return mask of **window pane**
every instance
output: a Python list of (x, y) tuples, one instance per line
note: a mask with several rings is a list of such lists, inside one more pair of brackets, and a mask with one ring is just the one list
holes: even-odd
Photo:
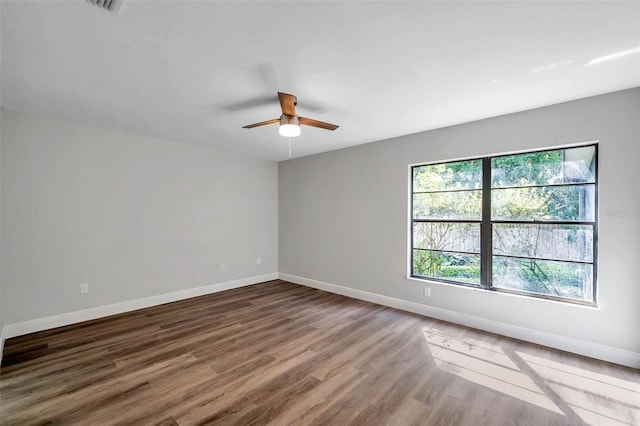
[(480, 284), (480, 256), (456, 253), (452, 252), (440, 252), (425, 250), (413, 249), (413, 275), (425, 277), (443, 279), (465, 283)]
[(479, 159), (475, 160), (447, 163), (419, 166), (413, 167), (413, 192), (420, 192), (450, 190), (467, 189), (477, 189), (481, 188), (482, 182), (482, 163)]
[(575, 183), (595, 183), (595, 146), (580, 147), (498, 157), (492, 159), (492, 188), (505, 187), (539, 185)]
[(493, 255), (493, 287), (509, 289), (578, 300), (589, 301), (593, 300), (592, 274), (593, 268), (591, 264), (584, 264), (526, 259), (507, 258)]
[(413, 219), (448, 219), (471, 220), (481, 220), (481, 209), (482, 203), (480, 190), (474, 190), (472, 191), (438, 192), (432, 193), (421, 193), (413, 195)]
[(413, 243), (415, 248), (443, 250), (448, 251), (480, 253), (480, 224), (476, 223), (423, 223), (414, 223)]
[(492, 189), (492, 220), (513, 220), (532, 221), (536, 220), (551, 221), (593, 221), (595, 216), (595, 185), (574, 185), (562, 187), (540, 187), (497, 189)]
[(493, 253), (506, 255), (574, 261), (592, 262), (593, 257), (593, 234), (592, 227), (588, 225), (555, 225), (533, 224), (493, 224)]

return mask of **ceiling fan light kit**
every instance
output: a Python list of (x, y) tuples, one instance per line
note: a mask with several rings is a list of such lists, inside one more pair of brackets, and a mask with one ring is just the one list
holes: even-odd
[(283, 114), (280, 118), (279, 133), (281, 136), (288, 137), (295, 137), (299, 136), (301, 132), (299, 118), (296, 116), (291, 117)]
[(295, 137), (299, 136), (301, 132), (300, 128), (301, 124), (333, 131), (340, 126), (308, 118), (298, 116), (295, 110), (297, 103), (297, 99), (295, 95), (278, 92), (279, 101), (281, 106), (282, 114), (279, 119), (273, 119), (244, 126), (242, 128), (252, 128), (270, 124), (279, 123), (279, 134), (286, 137)]

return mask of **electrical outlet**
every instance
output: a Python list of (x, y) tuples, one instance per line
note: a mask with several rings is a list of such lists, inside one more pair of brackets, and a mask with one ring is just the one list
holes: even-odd
[(424, 287), (424, 296), (426, 297), (430, 297), (431, 295), (431, 291), (430, 287)]
[(261, 263), (261, 258), (259, 255), (257, 258), (257, 264), (260, 265)]
[(80, 292), (81, 294), (85, 294), (88, 293), (89, 289), (89, 287), (88, 283), (81, 283), (80, 286)]
[(221, 271), (225, 271), (226, 269), (226, 265), (223, 263), (220, 264), (220, 269)]

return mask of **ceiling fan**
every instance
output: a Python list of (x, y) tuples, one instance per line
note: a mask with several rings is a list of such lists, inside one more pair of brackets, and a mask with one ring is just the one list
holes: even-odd
[(294, 95), (278, 92), (278, 96), (282, 111), (282, 115), (278, 118), (273, 119), (257, 123), (247, 125), (242, 127), (247, 129), (265, 125), (279, 123), (279, 134), (286, 137), (295, 137), (300, 135), (300, 126), (304, 125), (316, 127), (333, 131), (340, 126), (328, 123), (304, 117), (298, 116), (295, 110), (297, 103), (297, 97)]

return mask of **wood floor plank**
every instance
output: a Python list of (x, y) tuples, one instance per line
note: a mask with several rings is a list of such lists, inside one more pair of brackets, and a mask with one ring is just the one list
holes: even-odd
[(0, 379), (0, 424), (5, 425), (63, 424), (68, 425), (196, 425), (200, 424), (245, 425), (500, 425), (521, 424), (554, 425), (611, 424), (635, 425), (640, 423), (640, 371), (566, 353), (281, 281), (273, 281), (149, 308), (6, 340)]
[[(298, 397), (292, 405), (273, 420), (274, 424), (311, 424), (315, 418), (326, 409), (352, 391), (367, 375), (361, 371), (348, 366), (340, 369), (340, 373), (321, 381), (316, 387), (313, 393), (309, 393)], [(317, 377), (316, 373), (313, 377)]]
[[(282, 362), (277, 362), (273, 359), (255, 368), (239, 371), (233, 371), (228, 375), (221, 375), (231, 377), (224, 385), (194, 401), (190, 401), (179, 409), (175, 417), (180, 424), (195, 424), (202, 420), (211, 417), (212, 413), (225, 412), (239, 402), (251, 400), (244, 395), (257, 389), (267, 390), (274, 386), (280, 377), (286, 376), (287, 371), (297, 366), (311, 361), (317, 354), (311, 351), (306, 352)], [(272, 365), (270, 369), (260, 368), (267, 365)]]

